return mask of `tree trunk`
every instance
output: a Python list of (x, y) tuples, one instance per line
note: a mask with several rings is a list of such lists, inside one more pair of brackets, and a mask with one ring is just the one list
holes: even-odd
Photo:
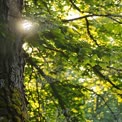
[(0, 0), (0, 16), (1, 14), (0, 21), (0, 122), (26, 122), (28, 119), (26, 107), (26, 102), (23, 85), (23, 80), (24, 64), (22, 48), (22, 44), (21, 35), (22, 35), (19, 31), (18, 26), (17, 28), (17, 23), (21, 18), (21, 16), (22, 0)]

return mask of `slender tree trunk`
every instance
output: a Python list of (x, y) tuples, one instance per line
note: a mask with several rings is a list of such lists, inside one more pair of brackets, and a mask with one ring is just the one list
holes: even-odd
[(0, 21), (0, 122), (26, 122), (27, 120), (28, 115), (27, 117), (26, 103), (23, 85), (23, 80), (24, 64), (22, 48), (21, 32), (20, 34), (17, 24), (17, 23), (21, 18), (21, 13), (22, 4), (21, 6), (22, 0), (0, 0), (0, 16), (1, 14)]

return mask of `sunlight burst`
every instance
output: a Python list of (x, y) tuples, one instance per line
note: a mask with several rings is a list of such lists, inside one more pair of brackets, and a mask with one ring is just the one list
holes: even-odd
[(28, 21), (29, 20), (24, 20), (22, 23), (22, 28), (26, 31), (27, 29), (27, 31), (31, 29), (32, 27), (32, 22)]

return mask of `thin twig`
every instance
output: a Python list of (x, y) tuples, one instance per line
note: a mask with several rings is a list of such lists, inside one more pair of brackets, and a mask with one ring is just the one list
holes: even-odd
[(76, 9), (80, 12), (82, 12), (79, 7), (78, 8), (72, 0), (69, 0), (75, 9)]
[(118, 120), (116, 116), (110, 107), (105, 100), (101, 95), (96, 93), (94, 90), (86, 88), (87, 87), (84, 87), (85, 89), (92, 92), (96, 95), (100, 97), (104, 102), (106, 106), (107, 106), (111, 113), (114, 117), (114, 119), (118, 121)]
[(122, 22), (121, 22), (116, 19), (112, 17), (109, 17), (110, 19), (120, 24), (122, 24)]
[(94, 41), (97, 46), (99, 46), (97, 42), (92, 35), (90, 31), (89, 24), (89, 22), (87, 18), (85, 18), (86, 22), (87, 30), (87, 32), (90, 38)]
[(101, 78), (107, 81), (115, 88), (119, 90), (122, 90), (117, 86), (110, 80), (108, 76), (105, 76), (98, 70), (96, 66), (95, 66), (93, 67), (92, 68), (95, 74), (99, 76)]

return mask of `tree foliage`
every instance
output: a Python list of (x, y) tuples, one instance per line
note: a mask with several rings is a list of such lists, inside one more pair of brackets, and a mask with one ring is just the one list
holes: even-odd
[(82, 1), (76, 0), (67, 0), (63, 1), (59, 0), (26, 0), (23, 11), (23, 18), (29, 19), (34, 23), (38, 24), (38, 29), (36, 27), (24, 36), (24, 43), (23, 47), (25, 51), (26, 66), (25, 69), (25, 87), (27, 96), (30, 121), (35, 122), (84, 122), (120, 122), (122, 119), (122, 92), (121, 94), (122, 86), (122, 35), (121, 31), (122, 29), (122, 18), (121, 9), (122, 5), (121, 1), (117, 0), (101, 0), (97, 1), (93, 0), (86, 0)]

